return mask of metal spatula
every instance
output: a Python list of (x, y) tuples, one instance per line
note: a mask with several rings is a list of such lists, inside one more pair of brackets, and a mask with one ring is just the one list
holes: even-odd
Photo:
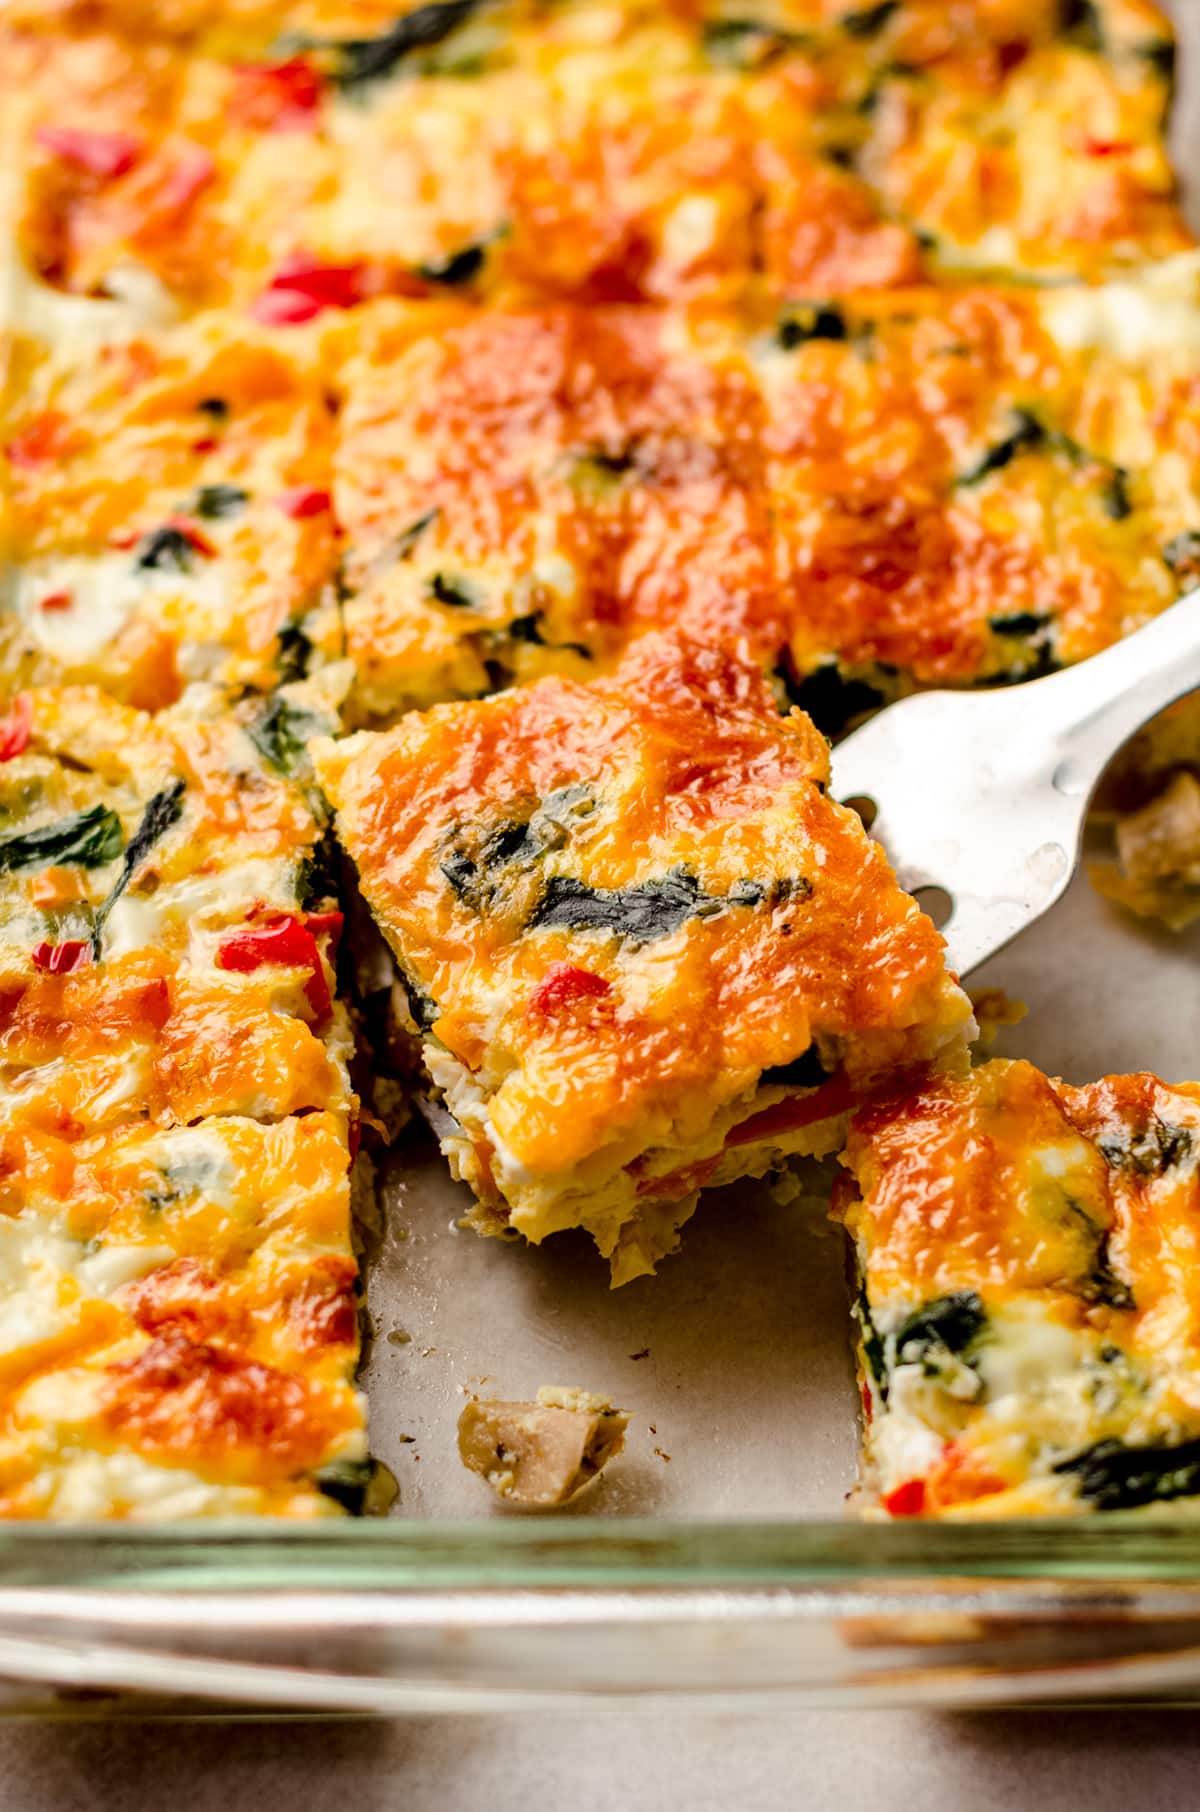
[(983, 692), (933, 691), (911, 695), (887, 708), (834, 749), (833, 792), (842, 801), (871, 801), (878, 809), (870, 827), (891, 858), (902, 886), (919, 896), (928, 889), (944, 889), (952, 905), (943, 926), (953, 968), (965, 975), (1055, 904), (1065, 890), (1077, 861), (1088, 802), (1105, 765), (1125, 740), (1153, 715), (1200, 685), (1200, 601), (1200, 596), (1181, 602), (1117, 645), (1063, 672), (1015, 686)]

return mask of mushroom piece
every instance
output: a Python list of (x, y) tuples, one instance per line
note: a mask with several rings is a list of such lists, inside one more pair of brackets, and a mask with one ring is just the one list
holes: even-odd
[(622, 1449), (629, 1417), (604, 1398), (573, 1387), (541, 1387), (535, 1401), (493, 1401), (473, 1399), (464, 1407), (458, 1423), (458, 1449), (464, 1466), (480, 1475), (498, 1495), (513, 1503), (533, 1508), (552, 1508), (566, 1503)]

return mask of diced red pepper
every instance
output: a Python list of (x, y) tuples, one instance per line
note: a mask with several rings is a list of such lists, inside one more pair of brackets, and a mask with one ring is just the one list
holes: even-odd
[(916, 1478), (905, 1481), (883, 1496), (881, 1500), (883, 1509), (890, 1515), (898, 1518), (919, 1516), (924, 1512), (926, 1499), (926, 1488), (924, 1479)]
[(604, 977), (565, 962), (551, 964), (546, 974), (533, 991), (526, 1010), (551, 1015), (579, 999), (605, 997), (610, 991), (610, 984)]
[(304, 914), (304, 925), (317, 937), (328, 934), (335, 951), (340, 941), (344, 926), (344, 914), (338, 910), (332, 910), (325, 912)]
[(852, 1105), (852, 1091), (850, 1081), (843, 1072), (839, 1072), (810, 1094), (786, 1099), (751, 1116), (732, 1128), (725, 1141), (727, 1146), (736, 1146), (779, 1133), (788, 1132), (844, 1112)]
[(196, 144), (188, 144), (181, 150), (172, 167), (157, 188), (154, 197), (155, 212), (163, 215), (176, 216), (184, 213), (217, 173), (214, 159), (206, 149)]
[(48, 411), (33, 419), (7, 445), (5, 450), (11, 463), (18, 468), (27, 469), (60, 457), (72, 450), (77, 440), (77, 431), (66, 417), (57, 411)]
[(138, 138), (125, 133), (101, 131), (66, 126), (42, 125), (34, 131), (37, 143), (62, 161), (104, 180), (112, 180), (127, 172), (138, 160), (142, 151), (142, 143)]
[(291, 325), (306, 322), (326, 308), (350, 309), (364, 299), (365, 267), (361, 264), (326, 264), (306, 252), (289, 255), (279, 267), (267, 288), (251, 303), (250, 314), (267, 325)]
[(276, 64), (237, 65), (234, 69), (234, 85), (229, 104), (229, 116), (237, 125), (263, 131), (310, 131), (315, 128), (322, 89), (322, 78), (314, 65), (302, 55)]
[(321, 956), (314, 934), (308, 925), (295, 918), (282, 917), (274, 922), (236, 934), (219, 947), (216, 957), (217, 966), (228, 971), (249, 973), (268, 965), (307, 969), (310, 975), (304, 987), (315, 1020), (319, 1025), (330, 1015), (332, 1004)]
[(1087, 137), (1084, 142), (1085, 154), (1091, 157), (1101, 158), (1126, 154), (1132, 151), (1134, 147), (1129, 141), (1109, 140)]
[(19, 693), (14, 699), (5, 718), (0, 721), (0, 763), (6, 762), (23, 753), (29, 742), (33, 717), (32, 696), (28, 693)]
[(210, 436), (206, 436), (192, 442), (192, 451), (199, 453), (207, 453), (215, 450), (218, 445), (217, 438)]
[(85, 940), (67, 940), (55, 945), (43, 940), (32, 951), (32, 962), (38, 970), (55, 974), (70, 973), (90, 963), (92, 959), (91, 945)]
[(181, 535), (196, 552), (206, 557), (214, 555), (217, 551), (215, 544), (189, 518), (173, 515), (168, 518), (166, 525)]
[(39, 601), (40, 609), (53, 613), (65, 611), (71, 608), (73, 601), (73, 594), (68, 589), (58, 589), (43, 595)]
[(289, 518), (300, 520), (326, 513), (331, 509), (332, 499), (330, 491), (318, 487), (302, 486), (281, 493), (276, 500), (278, 506)]

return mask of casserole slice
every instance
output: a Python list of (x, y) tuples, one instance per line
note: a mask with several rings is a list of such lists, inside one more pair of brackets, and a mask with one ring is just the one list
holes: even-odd
[(586, 685), (554, 677), (489, 699), (408, 715), (393, 731), (313, 744), (313, 761), (369, 904), (395, 955), (418, 1024), (443, 1151), (476, 1195), (475, 1223), (485, 1232), (517, 1231), (535, 1242), (564, 1227), (585, 1226), (610, 1262), (615, 1284), (652, 1270), (694, 1208), (700, 1188), (770, 1171), (792, 1156), (836, 1149), (852, 1099), (898, 1069), (962, 1064), (972, 1013), (945, 964), (943, 940), (894, 878), (855, 814), (827, 799), (828, 747), (804, 716), (784, 716), (755, 665), (679, 637), (647, 637), (612, 677)]
[(964, 1078), (942, 1078), (866, 1105), (852, 1123), (845, 1160), (854, 1179), (842, 1184), (835, 1212), (850, 1236), (857, 1276), (858, 1363), (865, 1422), (860, 1506), (869, 1514), (960, 1518), (1079, 1514), (1165, 1505), (1176, 1511), (1200, 1504), (1200, 1346), (1197, 1335), (1194, 1242), (1200, 1195), (1200, 1084), (1167, 1085), (1148, 1073), (1111, 1077), (1077, 1088), (1047, 1078), (1027, 1063), (993, 1061)]
[(94, 683), (124, 702), (152, 711), (170, 704), (195, 680), (265, 692), (303, 672), (307, 648), (302, 623), (334, 573), (335, 552), (329, 483), (331, 424), (316, 366), (270, 344), (251, 326), (217, 315), (192, 328), (123, 332), (99, 345), (84, 336), (58, 345), (23, 331), (11, 336), (1, 429), (9, 506), (2, 529), (6, 567), (0, 603), (0, 658), (8, 685)]

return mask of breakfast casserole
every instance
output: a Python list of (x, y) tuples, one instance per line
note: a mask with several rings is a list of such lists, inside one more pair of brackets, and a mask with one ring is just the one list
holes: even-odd
[(449, 286), (485, 299), (512, 292), (590, 301), (728, 298), (751, 286), (777, 298), (836, 294), (970, 268), (1089, 278), (1188, 246), (1163, 142), (1174, 47), (1162, 14), (1145, 0), (885, 0), (767, 0), (758, 8), (700, 0), (426, 0), (426, 4), (198, 5), (10, 0), (1, 11), (8, 227), (22, 265), (49, 284), (83, 295), (162, 297), (183, 310), (229, 302), (283, 328), (381, 293), (431, 294)]
[(700, 1188), (765, 1173), (796, 1153), (825, 1154), (838, 1147), (851, 1101), (894, 1069), (963, 1064), (971, 1006), (945, 967), (943, 940), (896, 880), (855, 814), (827, 798), (828, 745), (801, 713), (784, 716), (756, 666), (696, 642), (665, 636), (644, 639), (613, 676), (586, 684), (553, 676), (487, 700), (410, 713), (394, 730), (314, 743), (312, 758), (365, 895), (395, 954), (423, 1042), (443, 1151), (477, 1196), (476, 1223), (487, 1232), (514, 1229), (535, 1242), (572, 1225), (587, 1228), (620, 1283), (653, 1269), (693, 1210)]
[(858, 1368), (864, 1408), (863, 1506), (876, 1514), (962, 1518), (1068, 1514), (1163, 1505), (1193, 1509), (1200, 1496), (1200, 1347), (1197, 1343), (1195, 1231), (1200, 1204), (1200, 1084), (1166, 1085), (1150, 1073), (1111, 1077), (1077, 1088), (1049, 1079), (1025, 1062), (991, 1061), (964, 1078), (940, 1078), (863, 1107), (851, 1126), (846, 1158), (853, 1180), (840, 1186), (837, 1213), (849, 1234), (857, 1271)]
[(358, 1342), (349, 1181), (354, 1103), (346, 1072), (350, 1026), (333, 997), (332, 960), (341, 919), (324, 874), (323, 828), (302, 791), (266, 753), (254, 720), (178, 707), (153, 719), (88, 687), (49, 687), (16, 693), (0, 726), (0, 1244), (0, 1515), (64, 1517), (269, 1513), (309, 1516), (333, 1511), (365, 1489), (364, 1407), (352, 1383)]

